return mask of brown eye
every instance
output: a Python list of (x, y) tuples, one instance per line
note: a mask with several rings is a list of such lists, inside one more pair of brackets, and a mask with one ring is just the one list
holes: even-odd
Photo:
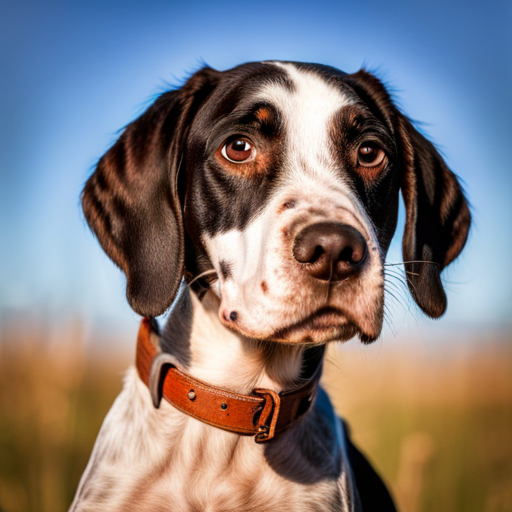
[(239, 138), (232, 141), (226, 144), (222, 149), (222, 155), (228, 160), (232, 162), (238, 163), (242, 163), (254, 158), (256, 152), (254, 147), (248, 140), (243, 138)]
[(385, 152), (373, 143), (363, 143), (358, 150), (358, 162), (361, 166), (366, 167), (376, 167), (380, 165), (383, 161), (385, 157)]

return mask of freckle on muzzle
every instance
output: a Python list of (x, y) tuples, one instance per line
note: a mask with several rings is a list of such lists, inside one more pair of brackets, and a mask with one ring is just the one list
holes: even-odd
[(293, 247), (293, 255), (296, 261), (300, 263), (304, 272), (319, 280), (333, 282), (340, 281), (358, 273), (364, 266), (368, 253), (366, 241), (361, 233), (352, 226), (336, 222), (321, 222), (307, 226), (296, 236)]

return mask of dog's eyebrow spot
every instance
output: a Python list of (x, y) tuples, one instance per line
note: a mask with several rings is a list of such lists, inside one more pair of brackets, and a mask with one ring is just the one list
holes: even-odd
[(225, 280), (229, 279), (232, 275), (231, 264), (228, 262), (224, 260), (220, 260), (219, 264), (221, 276)]
[(269, 108), (265, 107), (261, 107), (256, 111), (255, 115), (257, 119), (261, 122), (265, 122), (270, 120), (272, 114)]
[(260, 287), (261, 285), (261, 288), (264, 294), (265, 293), (268, 291), (268, 286), (266, 282), (267, 281), (262, 281)]

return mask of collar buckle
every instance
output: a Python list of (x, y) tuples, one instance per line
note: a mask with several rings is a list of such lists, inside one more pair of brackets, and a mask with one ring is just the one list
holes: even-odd
[(261, 414), (258, 421), (257, 432), (255, 438), (255, 443), (264, 443), (274, 438), (277, 422), (279, 415), (281, 400), (280, 395), (274, 391), (268, 389), (258, 388), (253, 391), (253, 394), (264, 397), (265, 401)]

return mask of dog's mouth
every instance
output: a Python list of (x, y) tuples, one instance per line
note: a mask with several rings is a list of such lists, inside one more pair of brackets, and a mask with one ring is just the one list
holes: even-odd
[(300, 321), (279, 330), (270, 337), (270, 340), (275, 341), (299, 343), (324, 343), (332, 341), (346, 341), (359, 333), (361, 337), (364, 336), (359, 327), (340, 309), (333, 307), (323, 307)]

